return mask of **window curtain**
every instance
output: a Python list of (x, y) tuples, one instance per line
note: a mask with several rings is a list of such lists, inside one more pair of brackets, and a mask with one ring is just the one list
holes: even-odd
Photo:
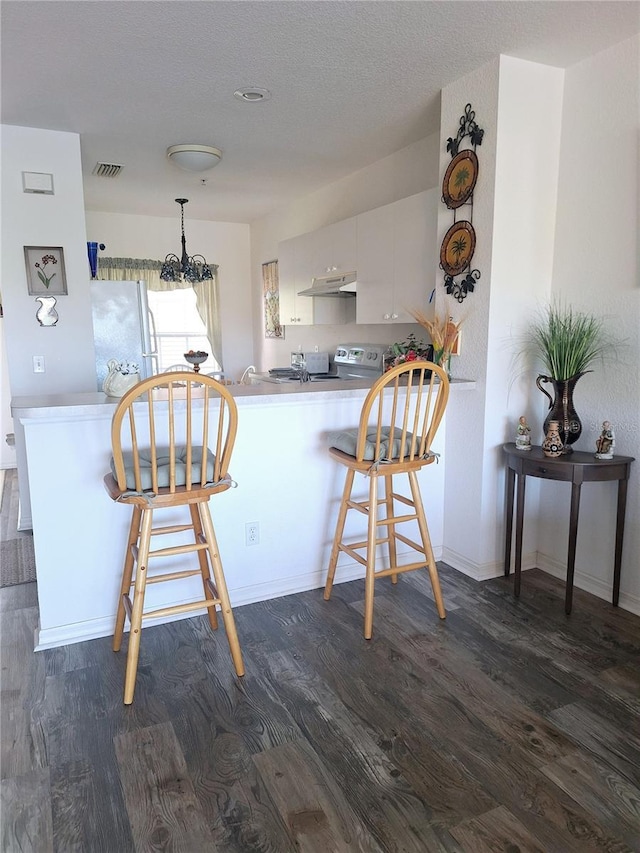
[(192, 285), (185, 281), (167, 282), (160, 279), (161, 261), (148, 259), (100, 257), (98, 264), (98, 279), (115, 281), (146, 280), (148, 289), (154, 291), (168, 291), (193, 287), (196, 297), (196, 307), (206, 329), (211, 348), (211, 354), (223, 370), (219, 296), (218, 265), (209, 264), (214, 277), (211, 281), (196, 282)]

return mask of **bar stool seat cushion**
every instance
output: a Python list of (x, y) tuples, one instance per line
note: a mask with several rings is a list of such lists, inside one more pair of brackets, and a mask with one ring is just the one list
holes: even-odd
[[(170, 452), (168, 448), (157, 447), (156, 452), (158, 487), (168, 487), (170, 483)], [(139, 455), (140, 474), (143, 491), (152, 489), (152, 458), (150, 449), (139, 449)], [(187, 446), (176, 446), (175, 451), (175, 486), (186, 486), (187, 454)], [(191, 476), (192, 484), (201, 484), (201, 468), (202, 448), (194, 445), (191, 449)], [(133, 456), (131, 452), (125, 451), (123, 455), (126, 477), (126, 485), (128, 489), (136, 489)], [(207, 447), (206, 456), (206, 483), (213, 482), (215, 467), (215, 456)], [(115, 464), (112, 456), (110, 464), (112, 473), (116, 479)]]
[[(358, 427), (329, 433), (329, 446), (337, 449), (355, 458), (359, 431)], [(390, 427), (383, 427), (381, 431), (382, 440), (380, 444), (380, 459), (393, 459), (399, 457), (402, 443), (402, 431), (399, 427), (395, 429), (390, 451), (390, 443), (391, 431)], [(373, 429), (367, 433), (363, 459), (367, 461), (374, 461), (376, 452), (377, 432)], [(412, 433), (406, 432), (403, 455), (410, 453), (411, 444), (413, 437)]]

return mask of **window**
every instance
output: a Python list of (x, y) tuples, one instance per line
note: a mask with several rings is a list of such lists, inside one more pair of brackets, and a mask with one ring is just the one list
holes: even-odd
[(154, 316), (159, 359), (159, 370), (162, 371), (175, 364), (184, 363), (184, 354), (190, 350), (201, 350), (209, 352), (209, 358), (202, 369), (204, 373), (221, 369), (211, 352), (211, 347), (204, 324), (200, 317), (196, 307), (196, 297), (192, 288), (166, 291), (156, 291), (148, 290), (149, 305)]

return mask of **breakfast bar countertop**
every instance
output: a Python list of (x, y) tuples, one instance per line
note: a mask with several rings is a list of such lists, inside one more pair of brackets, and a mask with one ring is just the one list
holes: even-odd
[[(310, 402), (318, 398), (323, 399), (330, 395), (331, 399), (361, 397), (371, 386), (371, 380), (326, 380), (321, 383), (292, 381), (279, 384), (258, 378), (250, 384), (235, 384), (228, 387), (240, 407), (262, 403), (291, 403), (294, 396)], [(18, 419), (88, 417), (112, 415), (120, 400), (96, 391), (20, 396), (12, 398), (11, 405), (12, 415)], [(474, 389), (474, 380), (453, 379), (450, 386), (452, 391), (457, 390)]]

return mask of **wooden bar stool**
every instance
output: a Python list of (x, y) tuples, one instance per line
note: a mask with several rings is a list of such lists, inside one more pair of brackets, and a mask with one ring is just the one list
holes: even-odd
[[(206, 608), (212, 629), (218, 628), (216, 608), (220, 606), (235, 670), (238, 676), (244, 675), (244, 666), (208, 503), (211, 496), (225, 491), (233, 485), (228, 469), (237, 431), (237, 406), (228, 389), (222, 383), (190, 371), (159, 374), (140, 382), (123, 396), (112, 418), (112, 452), (111, 471), (103, 480), (111, 499), (133, 507), (113, 641), (113, 651), (120, 651), (126, 616), (131, 621), (124, 688), (124, 704), (133, 702), (143, 619), (179, 614)], [(200, 600), (144, 611), (146, 585), (197, 576), (202, 578), (203, 596)], [(148, 572), (151, 559), (193, 554), (197, 554), (197, 566), (159, 574)], [(189, 523), (154, 526), (155, 511), (181, 506), (189, 508)], [(192, 531), (193, 541), (151, 550), (151, 537)]]
[[(427, 566), (439, 617), (445, 619), (445, 609), (416, 472), (438, 458), (430, 449), (445, 410), (449, 393), (449, 381), (444, 369), (429, 362), (415, 361), (393, 367), (374, 383), (364, 402), (358, 427), (330, 435), (330, 456), (346, 467), (346, 479), (333, 542), (324, 594), (325, 601), (330, 599), (338, 558), (341, 551), (365, 566), (365, 599), (364, 638), (371, 639), (373, 626), (374, 584), (377, 577), (391, 576), (392, 583), (397, 583), (398, 574)], [(367, 540), (349, 544), (343, 541), (345, 522), (350, 509), (367, 516)], [(370, 478), (368, 500), (356, 501), (351, 497), (355, 476), (358, 472)], [(398, 566), (397, 547), (400, 541), (420, 554), (418, 561)], [(398, 531), (399, 525), (417, 520), (421, 543), (417, 543)], [(393, 476), (407, 474), (412, 498), (394, 492)], [(376, 570), (377, 547), (385, 544), (388, 550), (389, 567)], [(396, 515), (395, 502), (411, 507), (409, 513)], [(382, 477), (384, 485), (384, 495), (378, 498), (378, 481)], [(378, 535), (379, 527), (386, 527), (386, 535)]]

